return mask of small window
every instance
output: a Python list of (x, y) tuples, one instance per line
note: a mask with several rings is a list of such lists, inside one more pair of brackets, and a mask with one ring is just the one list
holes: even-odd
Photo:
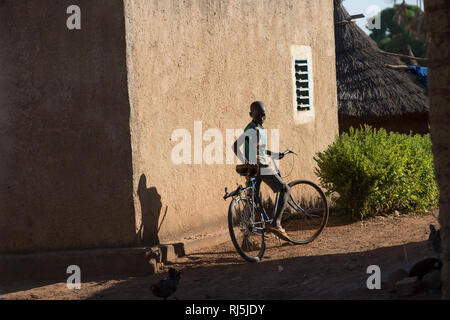
[(295, 60), (295, 70), (296, 86), (297, 106), (297, 110), (302, 111), (311, 110), (310, 99), (309, 85), (308, 60)]

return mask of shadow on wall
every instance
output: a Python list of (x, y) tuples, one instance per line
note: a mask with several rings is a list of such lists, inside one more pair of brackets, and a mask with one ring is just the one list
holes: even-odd
[(138, 237), (141, 245), (156, 245), (161, 243), (158, 236), (159, 228), (158, 224), (162, 206), (160, 194), (157, 191), (156, 187), (147, 188), (147, 180), (145, 174), (142, 174), (139, 181), (137, 192), (141, 207), (141, 216), (142, 218), (140, 227), (138, 233)]

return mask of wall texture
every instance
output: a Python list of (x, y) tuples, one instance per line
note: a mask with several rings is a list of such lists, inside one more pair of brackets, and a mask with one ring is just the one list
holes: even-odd
[[(303, 178), (315, 180), (313, 155), (327, 147), (338, 133), (335, 70), (333, 4), (331, 0), (288, 0), (284, 1), (238, 0), (185, 0), (124, 0), (125, 8), (128, 76), (131, 111), (130, 119), (136, 225), (145, 244), (147, 239), (165, 242), (212, 230), (225, 226), (228, 203), (223, 201), (224, 187), (234, 188), (238, 182), (243, 183), (231, 164), (174, 164), (171, 159), (172, 148), (180, 142), (170, 140), (175, 129), (187, 129), (192, 137), (191, 153), (194, 162), (194, 121), (201, 121), (203, 132), (212, 128), (218, 129), (225, 137), (225, 130), (243, 128), (250, 120), (248, 113), (250, 103), (255, 100), (262, 100), (268, 106), (266, 129), (280, 129), (280, 150), (288, 148), (297, 151), (301, 155), (295, 159), (295, 168), (286, 179)], [(295, 125), (293, 111), (293, 82), (291, 49), (293, 45), (312, 47), (315, 116), (314, 121)], [(291, 172), (292, 158), (282, 161), (282, 170)], [(228, 149), (223, 146), (224, 158)], [(210, 142), (203, 142), (204, 149)]]
[[(122, 247), (173, 241), (225, 227), (228, 204), (222, 198), (225, 186), (232, 188), (243, 181), (234, 171), (235, 164), (207, 164), (200, 156), (212, 141), (202, 141), (201, 133), (213, 128), (223, 135), (223, 144), (217, 139), (224, 162), (230, 150), (225, 137), (226, 129), (243, 129), (250, 120), (248, 113), (251, 101), (262, 100), (268, 108), (265, 127), (269, 130), (269, 150), (271, 141), (270, 129), (279, 129), (280, 150), (288, 148), (298, 152), (298, 158), (287, 158), (281, 162), (281, 172), (290, 173), (286, 181), (301, 178), (315, 180), (313, 155), (327, 147), (338, 133), (332, 0), (77, 0), (0, 0), (0, 136), (0, 253), (11, 253), (106, 247)], [(313, 72), (314, 114), (306, 120), (294, 109), (293, 52), (303, 52), (292, 48), (308, 48)], [(180, 141), (173, 138), (175, 129), (183, 129), (191, 135), (191, 164), (174, 164), (171, 154)], [(71, 31), (66, 28), (67, 6), (78, 4), (82, 11), (81, 30)], [(197, 130), (201, 139), (194, 145)]]
[[(129, 120), (130, 111), (127, 87), (125, 29), (122, 1), (98, 0), (57, 1), (51, 0), (2, 0), (0, 4), (0, 241), (0, 253), (23, 252), (60, 249), (127, 246), (136, 244), (135, 223), (132, 194), (132, 171)], [(76, 2), (82, 9), (82, 30), (69, 31), (66, 26), (66, 8)]]

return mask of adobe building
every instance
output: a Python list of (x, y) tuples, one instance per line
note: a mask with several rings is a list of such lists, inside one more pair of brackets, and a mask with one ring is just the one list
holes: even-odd
[[(290, 148), (298, 153), (294, 168), (287, 179), (303, 178), (316, 181), (313, 156), (333, 142), (338, 133), (333, 8), (333, 0), (246, 1), (242, 0), (187, 1), (171, 0), (79, 0), (61, 1), (8, 0), (0, 2), (0, 147), (0, 254), (17, 254), (80, 249), (131, 247), (171, 242), (225, 228), (228, 205), (223, 199), (224, 187), (233, 188), (243, 180), (235, 172), (235, 164), (227, 163), (226, 129), (243, 129), (250, 120), (249, 107), (254, 100), (264, 101), (268, 109), (265, 126), (268, 130), (270, 148), (271, 129), (278, 129), (280, 151)], [(224, 164), (210, 163), (201, 156), (210, 144), (207, 132), (223, 135), (222, 147)], [(173, 159), (174, 148), (182, 141), (177, 132), (190, 133), (191, 162), (176, 163)], [(67, 8), (76, 4), (81, 10), (81, 29), (69, 30)], [(292, 170), (290, 159), (280, 169)]]

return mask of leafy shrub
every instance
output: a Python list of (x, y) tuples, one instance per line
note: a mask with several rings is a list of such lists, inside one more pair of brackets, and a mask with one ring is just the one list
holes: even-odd
[(316, 173), (320, 180), (322, 186), (327, 190), (327, 194), (332, 196), (333, 201), (337, 208), (343, 208), (354, 216), (358, 215), (363, 216), (370, 214), (389, 213), (395, 210), (424, 212), (437, 206), (439, 196), (439, 192), (434, 173), (433, 158), (430, 135), (401, 134), (392, 132), (388, 133), (384, 129), (376, 130), (366, 125), (357, 130), (350, 128), (349, 133), (344, 133), (324, 152), (317, 153), (314, 159), (317, 163)]

